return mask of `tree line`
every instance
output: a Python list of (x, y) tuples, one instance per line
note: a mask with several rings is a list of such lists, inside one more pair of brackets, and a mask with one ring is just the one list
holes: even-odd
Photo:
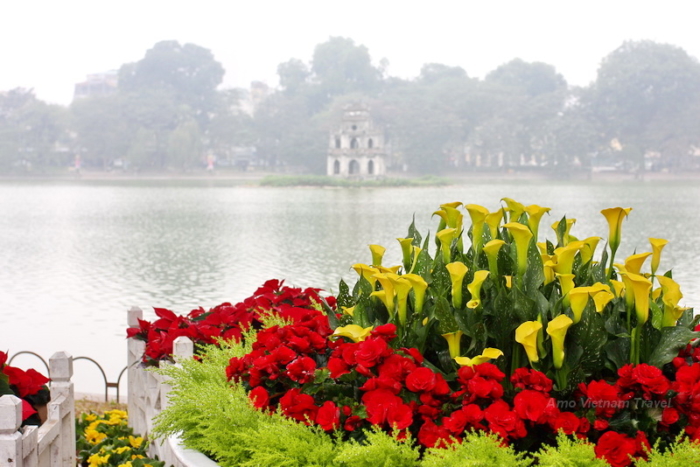
[(201, 169), (214, 158), (220, 166), (249, 162), (271, 170), (324, 173), (329, 131), (338, 125), (344, 106), (361, 101), (370, 108), (375, 123), (385, 129), (390, 151), (390, 168), (433, 173), (449, 170), (506, 170), (512, 168), (545, 168), (562, 172), (594, 166), (655, 170), (687, 170), (699, 167), (700, 132), (695, 122), (700, 110), (700, 63), (679, 47), (647, 41), (628, 41), (601, 60), (596, 80), (586, 87), (570, 86), (552, 65), (515, 59), (500, 66), (481, 79), (470, 77), (463, 68), (436, 63), (425, 64), (415, 79), (401, 79), (387, 75), (385, 59), (374, 65), (368, 49), (348, 38), (334, 37), (316, 46), (309, 64), (295, 58), (278, 65), (279, 87), (254, 98), (252, 107), (244, 89), (219, 89), (225, 72), (209, 50), (196, 45), (167, 41), (156, 43), (140, 61), (120, 66), (116, 93), (77, 99), (68, 107), (50, 105), (36, 98), (31, 90), (15, 89), (0, 93), (0, 174), (60, 170), (77, 164), (93, 168), (150, 171)]

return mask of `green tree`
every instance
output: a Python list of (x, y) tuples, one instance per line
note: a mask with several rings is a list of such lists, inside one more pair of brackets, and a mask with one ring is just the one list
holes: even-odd
[(639, 148), (629, 153), (635, 155), (635, 163), (642, 167), (640, 158), (649, 151), (667, 151), (674, 146), (679, 156), (672, 162), (673, 166), (682, 166), (692, 143), (697, 141), (700, 136), (692, 125), (688, 126), (689, 118), (698, 107), (700, 96), (700, 64), (679, 47), (647, 41), (628, 41), (603, 59), (594, 87), (592, 99), (597, 115), (606, 130), (608, 140), (618, 138), (622, 145)]
[(133, 129), (126, 117), (125, 102), (121, 95), (114, 95), (84, 98), (74, 101), (70, 107), (72, 118), (72, 126), (76, 133), (75, 150), (87, 164), (105, 168), (125, 156), (133, 139)]

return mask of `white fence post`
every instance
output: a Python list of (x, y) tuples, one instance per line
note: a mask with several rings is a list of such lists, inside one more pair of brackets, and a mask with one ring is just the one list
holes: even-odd
[(23, 467), (22, 434), (18, 431), (22, 421), (22, 404), (20, 399), (13, 395), (4, 395), (0, 397), (0, 463), (3, 465), (12, 465), (16, 467)]
[(71, 380), (73, 373), (73, 359), (71, 355), (61, 351), (54, 354), (49, 360), (51, 384), (50, 383), (51, 399), (49, 406), (49, 419), (54, 419), (58, 421), (60, 433), (60, 448), (61, 454), (60, 465), (64, 466), (75, 465), (76, 459), (75, 407), (74, 390), (74, 384)]

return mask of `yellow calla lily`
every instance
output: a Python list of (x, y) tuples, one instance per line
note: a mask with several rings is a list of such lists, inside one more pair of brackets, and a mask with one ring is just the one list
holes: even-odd
[(598, 244), (602, 237), (593, 236), (582, 240), (583, 244), (582, 248), (579, 250), (581, 258), (583, 265), (591, 261), (593, 257)]
[(664, 247), (668, 244), (668, 240), (655, 238), (649, 238), (652, 248), (651, 273), (653, 275), (655, 275), (659, 265), (662, 251)]
[(461, 366), (472, 366), (487, 362), (492, 359), (496, 359), (503, 355), (503, 353), (501, 350), (494, 348), (485, 348), (481, 355), (472, 358), (466, 357), (454, 357), (454, 360)]
[(640, 275), (628, 272), (623, 274), (623, 278), (630, 284), (634, 298), (634, 306), (638, 322), (638, 327), (640, 327), (648, 320), (649, 308), (649, 296), (652, 285), (650, 280)]
[(613, 259), (621, 241), (621, 228), (624, 218), (631, 212), (632, 208), (626, 208), (616, 207), (602, 210), (601, 213), (606, 219), (609, 225), (609, 232), (608, 243), (611, 249), (612, 254), (611, 263)]
[(528, 248), (533, 235), (529, 228), (522, 224), (514, 222), (510, 222), (502, 226), (509, 231), (516, 245), (517, 267), (518, 275), (521, 279), (527, 269), (528, 261)]
[(506, 287), (510, 289), (511, 287), (512, 289), (512, 276), (508, 275), (505, 275), (504, 278)]
[(597, 312), (602, 313), (609, 302), (615, 298), (615, 295), (609, 291), (601, 291), (593, 295), (594, 304)]
[(457, 229), (457, 231), (461, 230), (463, 216), (461, 212), (455, 207), (446, 204), (441, 206), (441, 207), (447, 215), (447, 227)]
[(397, 240), (400, 244), (402, 253), (403, 264), (405, 268), (409, 268), (411, 264), (411, 250), (413, 238), (397, 238)]
[(355, 306), (351, 307), (347, 307), (343, 306), (341, 308), (343, 313), (351, 316), (354, 316), (354, 312)]
[(613, 292), (617, 298), (621, 297), (624, 295), (625, 287), (624, 283), (622, 281), (614, 280), (610, 280), (610, 282), (613, 287)]
[(374, 277), (375, 274), (379, 273), (378, 269), (367, 265), (362, 263), (358, 263), (351, 266), (357, 273), (360, 277), (364, 277), (368, 281), (369, 281), (373, 289), (375, 286), (376, 280)]
[(485, 270), (479, 270), (474, 273), (474, 279), (467, 287), (472, 297), (472, 299), (467, 303), (467, 307), (471, 309), (477, 308), (481, 302), (480, 297), (480, 293), (483, 283), (486, 279), (489, 276), (490, 272)]
[(377, 266), (377, 270), (381, 273), (385, 273), (396, 275), (401, 268), (402, 267), (400, 265), (392, 266), (392, 267)]
[(574, 281), (575, 275), (571, 274), (555, 274), (558, 281), (560, 285), (563, 302), (565, 306), (570, 306), (570, 301), (569, 294), (571, 290), (575, 287)]
[(543, 215), (551, 210), (551, 208), (545, 207), (541, 207), (537, 205), (531, 205), (524, 208), (525, 211), (528, 215), (528, 224), (533, 235), (536, 241), (538, 237), (538, 231), (540, 222)]
[(422, 248), (416, 246), (412, 246), (412, 258), (411, 267), (409, 271), (407, 272), (412, 273), (416, 266), (419, 255), (422, 250)]
[(508, 209), (509, 215), (509, 222), (518, 222), (525, 210), (524, 206), (520, 203), (510, 198), (502, 198), (501, 201), (505, 201)]
[(333, 333), (333, 336), (340, 337), (347, 337), (357, 343), (365, 340), (370, 334), (373, 328), (372, 326), (363, 329), (360, 325), (351, 324), (346, 326), (341, 327), (337, 327)]
[(415, 303), (414, 312), (421, 315), (425, 297), (425, 293), (428, 286), (427, 282), (419, 275), (410, 273), (402, 276), (405, 280), (410, 281), (414, 295)]
[(556, 272), (555, 270), (556, 266), (556, 262), (551, 260), (546, 260), (548, 261), (543, 261), (543, 270), (545, 279), (544, 280), (544, 284), (546, 285), (550, 283), (556, 279)]
[(369, 247), (371, 252), (372, 258), (372, 266), (376, 267), (381, 265), (383, 256), (386, 250), (386, 248), (380, 245), (372, 244)]
[(407, 307), (408, 295), (412, 287), (411, 282), (401, 276), (391, 280), (396, 295), (398, 319), (400, 324), (404, 325), (406, 323), (407, 315)]
[(489, 213), (485, 218), (485, 223), (488, 227), (491, 235), (491, 239), (497, 239), (498, 235), (498, 228), (502, 220), (503, 216), (503, 209), (498, 209), (497, 211)]
[(657, 276), (663, 293), (662, 298), (664, 305), (664, 313), (662, 322), (662, 326), (675, 326), (677, 321), (686, 309), (678, 307), (678, 304), (683, 295), (677, 282), (671, 278), (664, 276)]
[(460, 347), (461, 347), (460, 341), (463, 334), (462, 330), (443, 334), (441, 336), (447, 340), (450, 357), (454, 359), (456, 357), (460, 356), (461, 351)]
[(556, 233), (559, 245), (561, 247), (567, 246), (574, 238), (570, 235), (570, 231), (573, 225), (577, 220), (572, 218), (571, 219), (567, 218), (566, 221), (566, 227), (563, 236), (561, 236), (558, 230), (559, 225), (561, 221), (557, 221), (552, 224), (551, 227)]
[(441, 208), (448, 207), (456, 209), (461, 206), (463, 205), (463, 203), (458, 201), (454, 201), (456, 202), (445, 203), (440, 205)]
[(537, 321), (528, 321), (521, 324), (515, 331), (515, 340), (523, 346), (527, 354), (528, 359), (531, 364), (539, 361), (537, 346), (538, 335), (542, 327), (541, 323)]
[(495, 239), (491, 240), (484, 245), (483, 250), (487, 257), (488, 262), (490, 271), (493, 277), (497, 277), (499, 274), (497, 257), (498, 259), (498, 254), (501, 248), (505, 243), (503, 240)]
[(590, 295), (591, 289), (590, 287), (576, 287), (571, 289), (568, 295), (570, 302), (570, 306), (572, 310), (574, 316), (573, 321), (574, 324), (578, 323), (581, 319), (583, 312), (587, 306)]
[(456, 229), (452, 228), (445, 228), (437, 233), (436, 236), (440, 242), (443, 259), (446, 265), (451, 261), (451, 246), (454, 239), (456, 235)]
[(549, 321), (546, 332), (550, 336), (552, 343), (554, 368), (561, 369), (565, 355), (564, 347), (565, 337), (568, 329), (574, 322), (567, 316), (562, 314)]
[(433, 216), (437, 215), (441, 218), (440, 222), (438, 226), (438, 231), (440, 231), (446, 228), (447, 228), (447, 212), (442, 209), (439, 210), (434, 212), (433, 211)]
[(446, 269), (447, 269), (451, 279), (452, 287), (451, 293), (452, 295), (452, 304), (454, 308), (461, 308), (463, 302), (462, 297), (462, 292), (463, 280), (469, 268), (463, 262), (454, 262), (446, 265)]
[(488, 209), (476, 204), (469, 204), (464, 206), (470, 216), (472, 224), (472, 246), (477, 256), (481, 252), (483, 243), (483, 230), (486, 217), (489, 213)]
[(559, 274), (571, 274), (572, 272), (574, 260), (576, 255), (585, 244), (581, 241), (573, 241), (563, 247), (556, 248), (554, 252), (557, 259), (557, 264), (554, 270)]
[(625, 271), (635, 274), (640, 274), (641, 268), (646, 259), (653, 254), (649, 252), (644, 253), (635, 254), (628, 257), (625, 261)]
[(393, 281), (398, 276), (394, 274), (388, 273), (380, 273), (374, 275), (374, 278), (380, 283), (382, 288), (385, 293), (383, 300), (386, 306), (389, 313), (393, 316), (394, 310), (394, 301), (395, 293), (393, 285)]

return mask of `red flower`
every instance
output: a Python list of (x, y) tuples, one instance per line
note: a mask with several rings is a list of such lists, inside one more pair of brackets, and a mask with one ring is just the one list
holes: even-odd
[(326, 401), (318, 410), (315, 421), (324, 431), (331, 431), (340, 427), (340, 409), (331, 401)]
[(304, 384), (313, 380), (316, 368), (316, 364), (314, 360), (308, 357), (304, 356), (292, 361), (287, 367), (286, 375), (292, 380), (300, 384)]
[(270, 399), (269, 394), (266, 389), (262, 386), (256, 386), (248, 395), (249, 399), (251, 400), (254, 406), (259, 409), (265, 409), (269, 407), (269, 403)]
[(4, 366), (8, 359), (8, 356), (6, 352), (0, 351), (0, 370)]
[(516, 395), (513, 401), (515, 413), (521, 418), (525, 420), (529, 420), (537, 423), (542, 417), (549, 402), (549, 398), (540, 392), (531, 390), (523, 390)]
[(437, 375), (430, 369), (426, 367), (422, 367), (416, 369), (406, 377), (406, 388), (413, 392), (428, 392), (433, 390), (437, 383)]
[(592, 381), (587, 386), (582, 383), (578, 386), (589, 399), (587, 402), (588, 406), (595, 408), (596, 416), (602, 416), (608, 418), (612, 417), (618, 409), (626, 408), (627, 402), (621, 399), (619, 388), (601, 380), (602, 381)]
[(387, 412), (390, 407), (403, 404), (402, 399), (389, 390), (385, 389), (377, 389), (365, 393), (362, 397), (362, 403), (366, 406), (367, 416), (367, 420), (372, 424), (380, 426), (386, 422), (387, 418)]
[(547, 394), (552, 391), (553, 382), (544, 373), (526, 368), (517, 368), (511, 377), (511, 381), (514, 387), (520, 389), (528, 389), (542, 392)]
[(484, 427), (481, 423), (484, 418), (484, 413), (478, 405), (474, 404), (470, 404), (452, 413), (450, 417), (443, 417), (442, 424), (452, 434), (456, 436), (461, 435), (468, 428), (484, 429)]
[(23, 399), (21, 399), (22, 409), (22, 419), (23, 421), (27, 419), (38, 412), (33, 408), (31, 404)]
[(604, 459), (614, 467), (623, 467), (631, 465), (634, 457), (645, 456), (645, 450), (651, 450), (650, 445), (643, 432), (638, 431), (636, 438), (632, 438), (623, 434), (611, 431), (608, 431), (601, 436), (595, 448), (596, 457)]
[(29, 369), (25, 371), (19, 368), (9, 366), (5, 366), (2, 370), (4, 374), (8, 376), (9, 380), (9, 384), (15, 386), (19, 397), (23, 399), (24, 397), (38, 393), (50, 380), (50, 379), (42, 375), (34, 369)]
[(580, 424), (580, 420), (574, 413), (570, 412), (560, 412), (554, 419), (550, 421), (550, 425), (552, 429), (557, 433), (560, 429), (567, 435), (571, 435), (578, 431)]
[(663, 374), (659, 368), (645, 364), (634, 365), (628, 364), (618, 370), (619, 379), (617, 383), (621, 388), (633, 391), (639, 390), (643, 392), (643, 397), (648, 400), (651, 398), (652, 394), (661, 395), (665, 395), (671, 387), (669, 380)]
[(667, 407), (663, 409), (661, 421), (660, 423), (664, 426), (669, 426), (675, 423), (679, 420), (680, 416), (677, 410), (671, 407)]
[(315, 420), (318, 407), (314, 405), (314, 400), (312, 396), (306, 394), (302, 394), (298, 388), (292, 388), (280, 398), (280, 407), (285, 415), (296, 420), (303, 422), (308, 425), (310, 420)]
[(345, 362), (345, 361), (340, 358), (331, 357), (328, 362), (327, 367), (330, 372), (330, 377), (335, 379), (341, 376), (350, 372), (349, 366)]
[(386, 341), (380, 338), (371, 338), (357, 344), (357, 349), (355, 352), (355, 358), (358, 365), (361, 365), (366, 368), (375, 367), (381, 358), (390, 355), (392, 352), (391, 348), (387, 345)]
[(409, 405), (402, 403), (390, 406), (389, 406), (386, 412), (386, 421), (389, 426), (396, 430), (402, 430), (409, 427), (413, 422), (413, 411)]
[(380, 338), (388, 342), (396, 338), (396, 326), (392, 323), (382, 325), (378, 326), (371, 331), (371, 336), (374, 337)]
[(506, 439), (510, 437), (514, 439), (522, 438), (527, 435), (527, 431), (522, 420), (517, 415), (514, 411), (513, 412), (505, 401), (497, 400), (484, 410), (485, 418), (489, 423), (489, 429), (495, 433)]
[(449, 431), (442, 426), (438, 426), (430, 420), (426, 420), (418, 432), (418, 440), (420, 444), (428, 448), (439, 447), (444, 447), (452, 443)]

